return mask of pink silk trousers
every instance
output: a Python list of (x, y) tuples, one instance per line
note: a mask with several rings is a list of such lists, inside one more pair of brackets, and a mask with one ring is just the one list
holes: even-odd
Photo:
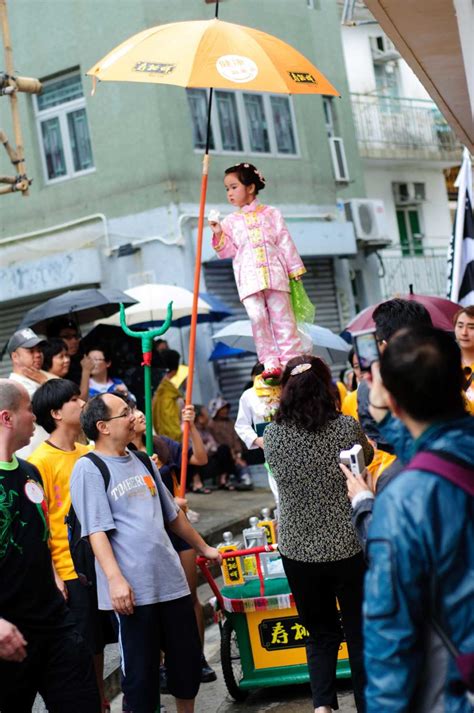
[(298, 333), (289, 293), (277, 290), (264, 290), (246, 297), (243, 302), (252, 326), (252, 331), (259, 361), (263, 363), (266, 370), (285, 366), (290, 359), (303, 354), (303, 347)]

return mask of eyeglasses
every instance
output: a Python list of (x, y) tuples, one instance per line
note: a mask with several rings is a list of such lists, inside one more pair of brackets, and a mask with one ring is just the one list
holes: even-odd
[(122, 418), (126, 418), (130, 416), (132, 414), (132, 410), (131, 408), (127, 408), (124, 412), (119, 415), (107, 418), (101, 419), (101, 420), (106, 422), (109, 421)]

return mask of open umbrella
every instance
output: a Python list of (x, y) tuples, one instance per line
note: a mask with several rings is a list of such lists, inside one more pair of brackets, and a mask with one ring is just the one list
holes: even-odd
[(79, 290), (71, 290), (48, 300), (27, 312), (24, 316), (18, 328), (31, 327), (41, 332), (46, 331), (47, 324), (51, 319), (65, 316), (70, 317), (78, 324), (88, 323), (101, 318), (105, 318), (119, 311), (121, 303), (128, 305), (132, 305), (137, 301), (132, 297), (118, 289), (108, 288), (101, 289), (91, 288)]
[[(435, 327), (449, 331), (453, 331), (453, 318), (455, 313), (460, 309), (459, 305), (447, 299), (426, 295), (420, 295), (410, 292), (410, 294), (396, 296), (401, 299), (419, 302), (425, 306), (431, 317)], [(375, 325), (372, 318), (373, 311), (382, 303), (378, 303), (366, 308), (356, 315), (346, 327), (345, 330), (351, 333), (368, 329), (373, 329)]]
[[(135, 303), (125, 309), (125, 313), (128, 326), (139, 330), (163, 325), (167, 317), (167, 306), (169, 302), (173, 303), (171, 327), (182, 327), (190, 324), (193, 305), (193, 293), (184, 288), (173, 285), (148, 283), (125, 290), (126, 295), (134, 299)], [(232, 311), (217, 298), (203, 293), (198, 300), (198, 322), (217, 322), (231, 315)], [(120, 327), (120, 316), (118, 312), (109, 318), (99, 320), (97, 324), (113, 325)]]
[[(321, 326), (308, 324), (303, 324), (302, 337), (311, 340), (313, 354), (323, 359), (328, 364), (344, 363), (347, 359), (347, 355), (352, 347), (340, 337), (330, 330)], [(256, 353), (252, 332), (250, 320), (239, 320), (228, 324), (213, 335), (213, 339), (219, 340), (234, 350), (241, 350)]]
[[(203, 162), (193, 293), (194, 297), (189, 346), (189, 373), (186, 392), (186, 404), (191, 404), (193, 380), (204, 218), (209, 166), (210, 123), (213, 89), (225, 89), (293, 94), (313, 94), (338, 95), (337, 91), (317, 68), (297, 50), (272, 35), (247, 27), (218, 20), (219, 1), (215, 0), (215, 20), (180, 22), (154, 27), (134, 35), (114, 49), (87, 72), (95, 81), (129, 81), (176, 85), (186, 87), (209, 88), (206, 147)], [(183, 454), (181, 472), (181, 494), (184, 495), (187, 464), (187, 446), (189, 435), (189, 424), (185, 421), (183, 433)]]
[(225, 342), (218, 341), (209, 357), (208, 361), (214, 361), (245, 358), (255, 352), (255, 347), (251, 351), (247, 351), (243, 349), (231, 347), (224, 343)]

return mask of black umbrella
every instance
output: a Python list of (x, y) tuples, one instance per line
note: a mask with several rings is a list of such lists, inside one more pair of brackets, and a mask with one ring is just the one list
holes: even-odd
[(99, 289), (90, 288), (79, 290), (72, 290), (48, 300), (42, 304), (28, 311), (24, 317), (18, 328), (29, 327), (33, 328), (40, 332), (45, 332), (48, 321), (54, 318), (65, 317), (71, 317), (77, 324), (88, 323), (98, 319), (110, 316), (118, 311), (122, 302), (125, 306), (134, 305), (137, 301), (120, 290), (112, 288)]

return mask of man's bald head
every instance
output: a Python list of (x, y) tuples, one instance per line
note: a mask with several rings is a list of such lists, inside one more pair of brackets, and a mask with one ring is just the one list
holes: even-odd
[(28, 396), (28, 393), (24, 387), (20, 384), (15, 383), (13, 380), (7, 379), (0, 379), (0, 411), (6, 410), (11, 411), (17, 411), (24, 396)]

